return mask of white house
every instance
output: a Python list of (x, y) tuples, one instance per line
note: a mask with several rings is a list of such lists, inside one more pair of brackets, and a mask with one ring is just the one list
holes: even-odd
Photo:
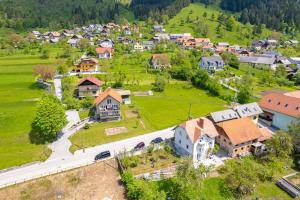
[(200, 163), (206, 160), (206, 158), (210, 155), (213, 150), (215, 142), (215, 138), (219, 135), (212, 121), (207, 118), (201, 117), (202, 118), (193, 119), (185, 122), (175, 128), (175, 147), (178, 154), (185, 156), (191, 156), (194, 164), (196, 167)]
[(106, 39), (104, 40), (99, 42), (99, 45), (104, 48), (113, 48), (114, 44), (112, 40), (108, 39)]
[(287, 130), (288, 130), (288, 128), (291, 123), (296, 121), (300, 116), (300, 91), (294, 91), (296, 92), (282, 93), (275, 93), (277, 92), (270, 93), (264, 96), (261, 100), (259, 104), (263, 111), (263, 114), (260, 115), (260, 119), (264, 121), (266, 123), (280, 129)]

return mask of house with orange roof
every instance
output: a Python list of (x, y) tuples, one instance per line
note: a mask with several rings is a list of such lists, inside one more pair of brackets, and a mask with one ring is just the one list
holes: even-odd
[(77, 93), (78, 98), (83, 99), (81, 98), (90, 97), (98, 97), (101, 92), (101, 87), (104, 83), (96, 78), (91, 76), (84, 78), (80, 80), (77, 86)]
[(99, 47), (97, 48), (96, 49), (97, 57), (100, 59), (111, 59), (113, 54), (113, 48)]
[(122, 97), (121, 96), (118, 92), (111, 88), (108, 88), (97, 97), (94, 102), (94, 106), (96, 107), (95, 118), (98, 120), (102, 121), (106, 121), (121, 120), (121, 113), (120, 109), (122, 101)]
[(226, 150), (229, 156), (234, 157), (246, 156), (252, 153), (257, 154), (262, 154), (265, 150), (265, 146), (264, 142), (272, 137), (271, 132), (266, 128), (260, 128), (254, 123), (252, 119), (248, 118), (237, 118), (239, 119), (234, 119), (214, 124), (219, 134), (216, 138), (216, 142), (220, 145), (222, 149)]
[(171, 68), (170, 59), (168, 55), (169, 54), (153, 54), (150, 60), (150, 62), (154, 69), (161, 69), (159, 70), (164, 69)]
[(276, 92), (272, 92), (267, 94), (261, 99), (259, 104), (263, 111), (263, 114), (260, 115), (260, 119), (267, 124), (283, 130), (288, 130), (289, 125), (293, 122), (298, 121), (296, 120), (300, 118), (300, 92), (298, 91), (293, 91), (295, 92), (282, 93)]
[(174, 128), (175, 134), (175, 141), (174, 141), (176, 152), (181, 155), (186, 156), (191, 156), (194, 163), (200, 163), (206, 160), (208, 156), (212, 153), (213, 149), (214, 149), (215, 139), (218, 135), (218, 133), (212, 121), (204, 117), (200, 117), (202, 118), (192, 119), (183, 123)]

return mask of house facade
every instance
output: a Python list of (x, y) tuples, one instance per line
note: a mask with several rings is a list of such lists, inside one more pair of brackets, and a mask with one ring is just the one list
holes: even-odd
[(151, 64), (154, 69), (160, 69), (160, 70), (169, 68), (171, 67), (170, 60), (167, 54), (153, 54), (150, 61)]
[(117, 92), (110, 88), (108, 88), (95, 99), (94, 104), (96, 108), (95, 117), (95, 119), (102, 121), (108, 121), (121, 120), (121, 108), (122, 98)]
[(257, 154), (262, 154), (265, 150), (265, 146), (264, 142), (272, 137), (270, 131), (266, 128), (260, 128), (249, 118), (240, 118), (238, 119), (234, 119), (217, 123), (215, 125), (217, 129), (219, 134), (217, 138), (216, 137), (216, 141), (220, 146), (221, 148), (227, 151), (228, 155), (232, 157), (239, 157), (248, 155), (252, 153)]
[(81, 58), (79, 62), (76, 65), (75, 63), (75, 67), (74, 71), (77, 72), (94, 72), (98, 71), (99, 66), (98, 65), (98, 60), (97, 60), (93, 58)]
[(204, 57), (200, 58), (199, 62), (199, 66), (210, 73), (214, 72), (215, 71), (223, 70), (225, 64), (221, 57), (219, 56), (213, 56), (209, 57)]
[(175, 133), (175, 147), (178, 154), (185, 156), (191, 156), (193, 161), (194, 165), (197, 165), (202, 162), (206, 160), (208, 156), (212, 153), (215, 143), (215, 139), (218, 135), (218, 133), (214, 126), (212, 122), (207, 118), (202, 117), (202, 118), (193, 119), (185, 122), (178, 126), (174, 129)]
[(112, 58), (113, 50), (114, 49), (110, 48), (98, 47), (100, 48), (96, 48), (97, 57), (100, 59), (110, 59)]
[(288, 128), (291, 123), (296, 121), (300, 116), (300, 91), (295, 91), (297, 92), (281, 93), (275, 93), (277, 92), (270, 93), (264, 96), (261, 100), (259, 104), (263, 111), (263, 112), (260, 116), (261, 120), (270, 125), (283, 130), (288, 130)]
[(78, 92), (78, 98), (81, 99), (87, 97), (98, 97), (101, 92), (101, 87), (103, 84), (103, 82), (94, 77), (86, 77), (88, 78), (81, 79), (78, 84), (77, 86)]

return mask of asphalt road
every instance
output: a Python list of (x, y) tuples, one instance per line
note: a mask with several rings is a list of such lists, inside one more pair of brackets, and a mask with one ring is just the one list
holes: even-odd
[(163, 130), (127, 139), (106, 144), (101, 145), (83, 150), (76, 151), (74, 154), (66, 155), (63, 158), (57, 157), (53, 159), (49, 159), (44, 162), (18, 168), (5, 172), (0, 173), (0, 188), (1, 188), (18, 183), (21, 183), (25, 181), (34, 179), (72, 169), (94, 163), (94, 158), (99, 152), (108, 150), (112, 153), (112, 157), (119, 153), (126, 151), (130, 151), (140, 142), (144, 142), (148, 146), (153, 139), (157, 137), (161, 137), (163, 139), (169, 139), (175, 136), (174, 135), (173, 128), (170, 128)]

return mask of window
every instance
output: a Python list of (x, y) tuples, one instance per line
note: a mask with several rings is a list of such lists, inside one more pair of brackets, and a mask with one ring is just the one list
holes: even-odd
[(278, 102), (277, 105), (280, 105), (282, 103)]
[(235, 152), (237, 152), (237, 149), (235, 149)]
[(107, 104), (111, 104), (112, 100), (111, 102), (111, 99), (107, 99)]
[(181, 144), (181, 140), (179, 140), (179, 144)]
[(189, 145), (186, 145), (186, 148), (189, 149)]
[(189, 139), (187, 135), (186, 136), (186, 140), (188, 140)]
[(285, 107), (288, 107), (288, 104), (285, 104)]
[(244, 150), (244, 147), (241, 147), (241, 150)]
[(257, 116), (254, 116), (253, 119), (256, 120), (257, 118)]
[(226, 142), (226, 139), (222, 140), (225, 142)]
[(270, 103), (273, 101), (270, 99), (267, 101)]
[(299, 107), (296, 107), (296, 110), (299, 110)]

